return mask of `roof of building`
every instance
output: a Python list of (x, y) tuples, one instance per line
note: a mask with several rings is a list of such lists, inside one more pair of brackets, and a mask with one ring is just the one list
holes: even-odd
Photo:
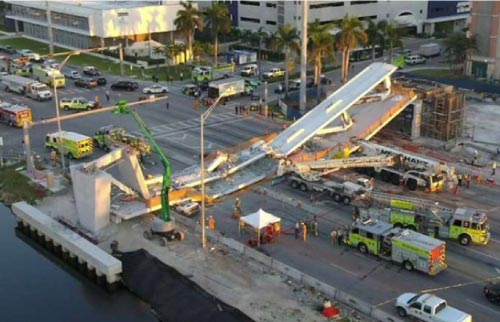
[[(96, 11), (127, 9), (161, 5), (177, 5), (179, 1), (158, 1), (111, 1), (107, 0), (93, 1), (65, 0), (50, 0), (50, 6), (51, 10), (59, 12), (68, 13), (80, 16), (85, 16)], [(17, 5), (35, 8), (46, 8), (46, 1), (11, 1), (7, 0), (6, 2)]]

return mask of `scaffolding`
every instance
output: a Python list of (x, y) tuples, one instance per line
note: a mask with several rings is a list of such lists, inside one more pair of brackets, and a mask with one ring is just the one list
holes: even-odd
[(421, 135), (443, 141), (447, 141), (458, 138), (462, 134), (465, 109), (465, 96), (463, 92), (455, 91), (453, 86), (431, 81), (401, 77), (393, 80), (394, 83), (404, 87), (412, 88), (418, 95), (422, 102)]
[(450, 93), (441, 93), (430, 96), (423, 101), (422, 122), (422, 134), (428, 137), (444, 141), (448, 141), (459, 137), (463, 128), (465, 96), (463, 92), (452, 92)]

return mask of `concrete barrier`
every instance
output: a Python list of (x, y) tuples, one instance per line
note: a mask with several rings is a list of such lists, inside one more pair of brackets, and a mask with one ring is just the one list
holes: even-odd
[(325, 294), (329, 297), (331, 298), (335, 298), (337, 290), (333, 287), (313, 277), (306, 274), (302, 275), (303, 284), (309, 285), (310, 286)]
[(300, 271), (278, 261), (273, 261), (273, 263), (272, 268), (283, 274), (296, 281), (299, 283), (302, 283), (303, 276), (304, 274)]
[(340, 290), (337, 290), (335, 299), (339, 301), (340, 302), (345, 303), (355, 308), (363, 313), (367, 315), (371, 315), (372, 307), (371, 305), (356, 298), (347, 293)]
[(269, 268), (271, 268), (273, 263), (273, 258), (266, 255), (258, 251), (247, 246), (245, 246), (245, 255), (255, 260), (268, 267)]
[(371, 317), (372, 317), (379, 321), (384, 322), (404, 322), (406, 321), (399, 318), (389, 314), (377, 308), (372, 308)]
[(24, 228), (39, 236), (38, 239), (43, 240), (52, 244), (56, 247), (60, 247), (62, 252), (69, 253), (69, 257), (76, 257), (82, 265), (86, 265), (89, 271), (94, 271), (99, 276), (106, 276), (106, 281), (110, 284), (117, 283), (120, 279), (120, 275), (122, 272), (122, 262), (112, 256), (74, 232), (25, 202), (19, 202), (12, 205), (12, 210), (17, 217), (18, 222), (22, 223)]

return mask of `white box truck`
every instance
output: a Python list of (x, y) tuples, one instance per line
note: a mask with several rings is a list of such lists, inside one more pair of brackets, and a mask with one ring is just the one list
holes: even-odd
[(430, 44), (425, 44), (420, 46), (418, 53), (422, 56), (426, 58), (440, 56), (441, 52), (441, 47), (439, 44), (435, 43), (428, 43)]
[(244, 79), (236, 78), (222, 79), (224, 80), (214, 81), (209, 83), (208, 92), (208, 97), (215, 99), (221, 95), (223, 95), (228, 98), (236, 95), (245, 93), (245, 83)]
[(32, 79), (27, 78), (16, 75), (8, 75), (3, 77), (2, 78), (2, 84), (5, 85), (5, 90), (9, 92), (14, 92), (31, 98), (39, 101), (50, 100), (52, 99), (52, 94), (49, 89), (46, 85)]

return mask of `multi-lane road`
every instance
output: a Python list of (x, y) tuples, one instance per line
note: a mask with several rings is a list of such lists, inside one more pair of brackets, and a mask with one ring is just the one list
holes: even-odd
[[(473, 253), (486, 253), (498, 260), (500, 245), (500, 221), (497, 214), (499, 209), (497, 198), (498, 187), (474, 186), (457, 197), (441, 193), (437, 198), (456, 199), (463, 204), (488, 211), (494, 239), (486, 247), (469, 247), (467, 253), (458, 245), (449, 246), (448, 257), (449, 269), (434, 277), (414, 272), (407, 272), (397, 266), (371, 256), (365, 256), (350, 248), (330, 245), (328, 235), (332, 228), (349, 224), (351, 219), (351, 209), (328, 201), (320, 201), (313, 205), (319, 217), (321, 237), (311, 238), (305, 243), (294, 239), (292, 235), (285, 234), (278, 243), (264, 246), (267, 252), (278, 259), (363, 300), (394, 314), (393, 301), (400, 293), (408, 291), (415, 292), (432, 289), (437, 294), (445, 298), (453, 305), (473, 315), (475, 321), (500, 321), (500, 309), (486, 301), (482, 294), (483, 280), (500, 276), (500, 268), (480, 260)], [(168, 110), (164, 101), (146, 104), (137, 109), (150, 127), (153, 134), (172, 162), (174, 172), (199, 162), (200, 134), (199, 115), (205, 109), (193, 110), (193, 98), (182, 94), (183, 83), (169, 83)], [(249, 98), (240, 98), (217, 108), (207, 121), (205, 130), (206, 150), (211, 151), (233, 146), (253, 137), (280, 130), (281, 125), (275, 121), (252, 115), (246, 117), (234, 114), (234, 103), (249, 103)], [(243, 210), (248, 213), (261, 207), (283, 218), (285, 232), (290, 233), (295, 221), (314, 213), (288, 204), (287, 200), (299, 201), (303, 204), (310, 204), (309, 196), (290, 189), (285, 182), (268, 188), (275, 193), (266, 196), (254, 193), (243, 195)], [(129, 131), (139, 133), (139, 128), (130, 116), (106, 112), (62, 122), (62, 128), (91, 136), (99, 127), (111, 124), (123, 127)], [(122, 99), (134, 101), (141, 95), (140, 89), (153, 83), (139, 80), (139, 90), (135, 92), (111, 92), (111, 103), (106, 102), (104, 88), (86, 89), (77, 88), (68, 79), (68, 86), (57, 91), (59, 98), (82, 96), (90, 100), (99, 95), (103, 107)], [(37, 102), (18, 95), (2, 91), (0, 100), (25, 103), (32, 108), (34, 119), (38, 120), (55, 116), (55, 102)], [(228, 198), (207, 211), (215, 216), (220, 230), (237, 238), (237, 223), (230, 218), (233, 200)], [(40, 154), (48, 156), (43, 147), (45, 133), (57, 130), (56, 124), (34, 126), (30, 131), (33, 149)], [(0, 133), (6, 146), (21, 148), (22, 130), (0, 124)], [(356, 63), (355, 72), (359, 71), (370, 62)], [(340, 72), (336, 71), (327, 76), (337, 82)], [(268, 89), (271, 97), (277, 84), (271, 84)], [(118, 79), (114, 76), (106, 75), (109, 84)], [(161, 168), (153, 167), (151, 171), (158, 172)], [(60, 111), (64, 115), (72, 112)]]

